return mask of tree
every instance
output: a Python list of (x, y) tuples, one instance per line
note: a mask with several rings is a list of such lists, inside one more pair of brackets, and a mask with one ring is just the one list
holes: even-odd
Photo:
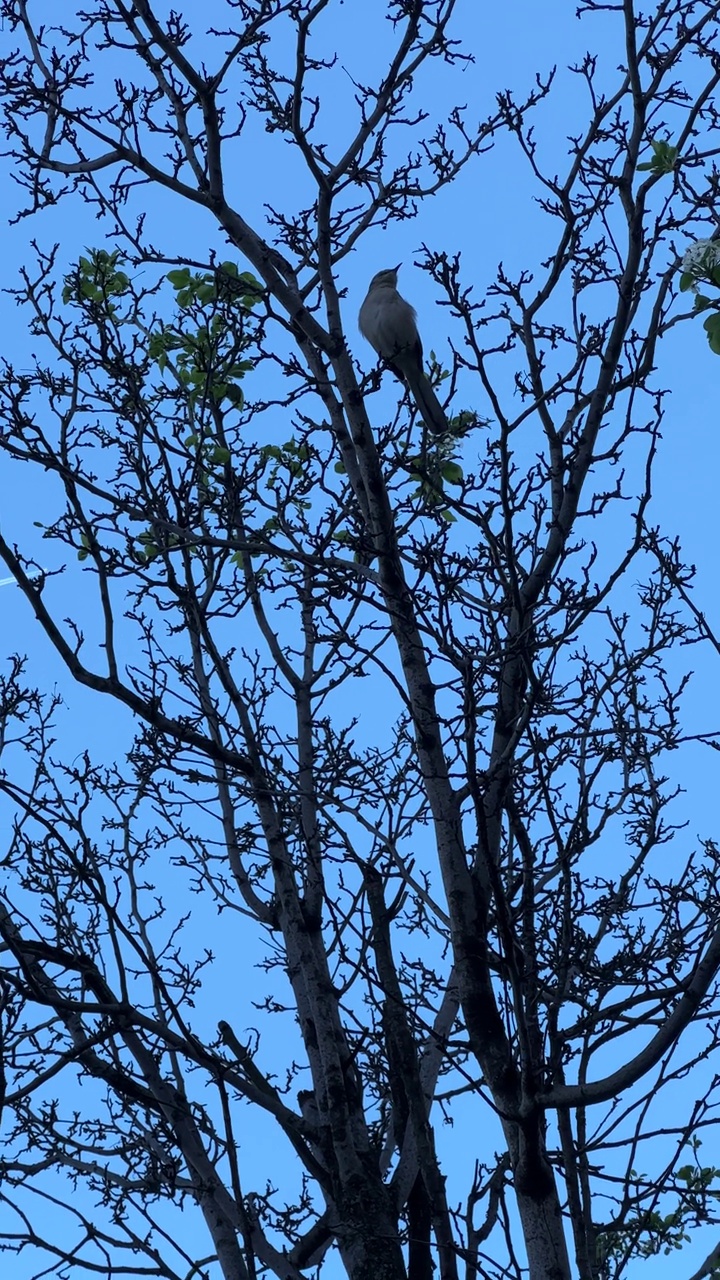
[[(31, 1274), (240, 1278), (345, 1273), (352, 1280), (621, 1277), (634, 1260), (682, 1246), (692, 1225), (716, 1221), (717, 1169), (703, 1163), (699, 1142), (717, 1104), (718, 851), (712, 841), (681, 853), (667, 755), (688, 743), (680, 714), (688, 643), (717, 647), (675, 538), (652, 522), (652, 471), (663, 414), (660, 339), (689, 312), (683, 298), (715, 265), (710, 250), (679, 271), (688, 242), (714, 239), (718, 3), (660, 0), (646, 12), (588, 1), (583, 20), (604, 23), (617, 45), (607, 67), (589, 53), (575, 69), (589, 109), (570, 142), (565, 174), (545, 165), (531, 125), (555, 91), (551, 74), (519, 99), (506, 90), (477, 127), (477, 103), (436, 123), (416, 88), (428, 70), (463, 67), (455, 0), (390, 0), (366, 11), (383, 36), (383, 70), (353, 80), (354, 128), (325, 119), (338, 72), (324, 21), (349, 21), (331, 0), (231, 0), (187, 21), (144, 0), (94, 0), (45, 30), (22, 0), (4, 0), (6, 50), (0, 73), (6, 128), (29, 217), (60, 201), (85, 200), (103, 219), (103, 242), (71, 267), (40, 247), (15, 294), (41, 347), (31, 371), (5, 364), (1, 387), (3, 457), (37, 473), (42, 535), (96, 592), (68, 618), (56, 571), (30, 554), (27, 529), (3, 532), (0, 553), (71, 679), (135, 725), (128, 757), (107, 766), (92, 747), (70, 764), (52, 746), (59, 706), (13, 658), (3, 680), (3, 794), (14, 815), (0, 915), (3, 949), (4, 1149), (2, 1159), (2, 1246), (28, 1256)], [(342, 268), (361, 238), (410, 218), (503, 137), (513, 139), (530, 173), (553, 247), (514, 276), (500, 265), (486, 299), (475, 299), (458, 256), (425, 247), (419, 261), (445, 307), (452, 360), (431, 365), (449, 431), (428, 439), (399, 383), (391, 422), (375, 401), (383, 370), (361, 371), (349, 348)], [(304, 172), (286, 205), (254, 224), (236, 188), (245, 134), (257, 121)], [(190, 259), (157, 248), (146, 215), (154, 189), (203, 212), (219, 237)], [(440, 1117), (470, 1116), (475, 1173), (461, 1188)], [(256, 990), (257, 1028), (233, 1025), (239, 973)], [(278, 1150), (272, 1180), (256, 1173), (268, 1141)]]

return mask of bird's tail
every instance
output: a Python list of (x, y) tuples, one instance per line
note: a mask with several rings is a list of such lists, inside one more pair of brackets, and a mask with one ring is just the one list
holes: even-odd
[(447, 419), (438, 399), (427, 377), (421, 369), (404, 370), (406, 380), (417, 407), (428, 429), (437, 434), (442, 434), (448, 430), (448, 424)]

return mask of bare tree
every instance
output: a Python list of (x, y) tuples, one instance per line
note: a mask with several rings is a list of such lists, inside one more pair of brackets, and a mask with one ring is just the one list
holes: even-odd
[[(104, 766), (93, 745), (70, 764), (54, 741), (60, 708), (14, 658), (2, 681), (2, 792), (11, 820), (1, 904), (4, 1143), (0, 1166), (0, 1241), (36, 1274), (297, 1279), (342, 1267), (351, 1280), (620, 1278), (634, 1260), (682, 1246), (692, 1225), (717, 1221), (715, 1171), (698, 1147), (715, 1114), (720, 909), (717, 847), (681, 844), (667, 756), (689, 742), (680, 716), (684, 645), (718, 649), (672, 531), (654, 527), (650, 499), (664, 403), (659, 340), (684, 312), (680, 268), (688, 242), (715, 240), (719, 4), (689, 0), (583, 5), (584, 21), (606, 24), (618, 43), (609, 67), (588, 54), (573, 71), (586, 89), (587, 119), (573, 128), (564, 175), (544, 163), (531, 124), (554, 90), (552, 74), (518, 100), (504, 90), (478, 126), (476, 103), (437, 122), (415, 88), (429, 67), (462, 67), (455, 0), (387, 0), (380, 25), (388, 51), (379, 80), (354, 74), (352, 129), (322, 133), (338, 70), (325, 23), (342, 36), (346, 10), (328, 0), (226, 0), (207, 35), (200, 10), (163, 17), (148, 0), (89, 0), (44, 30), (23, 0), (5, 0), (0, 93), (26, 217), (60, 200), (84, 199), (104, 220), (105, 241), (71, 268), (39, 247), (16, 292), (39, 350), (31, 371), (4, 366), (0, 392), (3, 456), (37, 472), (44, 539), (84, 572), (82, 602), (70, 618), (59, 572), (31, 557), (25, 529), (3, 531), (0, 553), (69, 675), (135, 730), (128, 756)], [(452, 361), (430, 367), (449, 429), (429, 439), (399, 383), (392, 422), (377, 417), (378, 368), (362, 374), (345, 338), (356, 327), (341, 290), (343, 262), (365, 234), (409, 218), (505, 134), (529, 170), (552, 249), (514, 277), (500, 266), (485, 299), (473, 294), (459, 258), (427, 247), (419, 258), (446, 309)], [(237, 189), (246, 135), (259, 122), (302, 174), (282, 207), (254, 225)], [(144, 207), (149, 189), (204, 212), (217, 237), (190, 260), (156, 246)], [(470, 1117), (474, 1173), (463, 1186), (441, 1118)], [(255, 996), (256, 1029), (232, 1021), (239, 988)], [(696, 282), (714, 268), (710, 253), (683, 283), (715, 314)], [(276, 1152), (272, 1180), (260, 1173), (263, 1141)]]

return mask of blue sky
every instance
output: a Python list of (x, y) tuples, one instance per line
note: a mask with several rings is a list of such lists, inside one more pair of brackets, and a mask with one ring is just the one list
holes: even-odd
[[(361, 359), (369, 363), (353, 319), (373, 271), (402, 260), (401, 288), (418, 308), (425, 347), (444, 353), (444, 312), (436, 307), (428, 277), (411, 267), (421, 245), (462, 253), (466, 278), (481, 294), (495, 278), (499, 261), (512, 269), (537, 262), (546, 248), (547, 228), (534, 203), (530, 176), (513, 139), (503, 139), (489, 155), (471, 164), (454, 186), (423, 204), (416, 220), (370, 233), (338, 271), (348, 292), (349, 338)], [(544, 154), (561, 168), (566, 149), (565, 136), (585, 114), (578, 80), (563, 69), (589, 48), (606, 59), (609, 79), (623, 54), (610, 36), (616, 17), (607, 14), (577, 22), (574, 4), (556, 0), (541, 7), (524, 0), (489, 7), (466, 0), (459, 5), (457, 29), (476, 63), (448, 74), (433, 68), (420, 84), (427, 110), (441, 119), (454, 102), (468, 102), (478, 118), (491, 110), (495, 93), (510, 86), (520, 94), (556, 62), (559, 74), (553, 95), (537, 114), (537, 137)], [(717, 384), (720, 362), (708, 349), (699, 321), (675, 329), (658, 350), (659, 382), (671, 388), (656, 473), (654, 519), (682, 541), (688, 560), (698, 566), (698, 600), (712, 622), (716, 568)], [(59, 722), (61, 748), (70, 758), (90, 740), (99, 757), (111, 759), (130, 728), (126, 717), (103, 706), (99, 712), (93, 695), (71, 688), (18, 591), (4, 586), (0, 594), (0, 624), (3, 652), (28, 652), (31, 672), (64, 691), (69, 709)], [(327, 48), (337, 47), (340, 55), (331, 101), (322, 103), (330, 136), (339, 144), (353, 109), (351, 76), (367, 81), (384, 57), (380, 0), (332, 7), (327, 19)], [(284, 146), (259, 129), (250, 132), (229, 183), (229, 192), (250, 222), (263, 229), (265, 203), (280, 206), (303, 176)], [(76, 199), (7, 230), (5, 237), (5, 285), (11, 287), (15, 270), (27, 259), (30, 236), (45, 249), (59, 241), (59, 262), (69, 265), (86, 246), (102, 243), (102, 227)], [(169, 195), (145, 189), (149, 238), (173, 251), (202, 257), (223, 246), (208, 218)], [(717, 770), (715, 754), (692, 748), (672, 760), (686, 793), (675, 812), (688, 820), (687, 841), (716, 833), (713, 799)], [(0, 495), (3, 529), (24, 542), (36, 539), (41, 558), (45, 552), (32, 523), (41, 509), (44, 492), (17, 467), (0, 475)], [(718, 682), (714, 668), (702, 660), (687, 699), (688, 724), (695, 731), (713, 728), (716, 710), (707, 694)], [(34, 348), (9, 298), (0, 301), (6, 355), (21, 368)], [(69, 564), (62, 583), (48, 588), (70, 613), (87, 614), (88, 579), (78, 564)], [(635, 1265), (632, 1280), (645, 1275), (678, 1277), (678, 1262), (674, 1258)], [(683, 1254), (682, 1273), (690, 1275), (716, 1240), (710, 1232)], [(0, 185), (0, 214), (8, 218), (15, 208), (13, 183)], [(52, 14), (55, 7), (44, 0), (34, 8)], [(463, 1149), (468, 1166), (473, 1162), (474, 1147)], [(474, 388), (462, 388), (472, 403)]]

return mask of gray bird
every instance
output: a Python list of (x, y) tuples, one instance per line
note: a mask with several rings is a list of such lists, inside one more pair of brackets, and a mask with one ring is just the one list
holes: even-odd
[(416, 322), (416, 312), (397, 290), (398, 267), (380, 271), (373, 278), (359, 312), (359, 329), (381, 358), (408, 387), (423, 419), (429, 429), (438, 434), (448, 431), (448, 424), (444, 412), (423, 369), (423, 349)]

